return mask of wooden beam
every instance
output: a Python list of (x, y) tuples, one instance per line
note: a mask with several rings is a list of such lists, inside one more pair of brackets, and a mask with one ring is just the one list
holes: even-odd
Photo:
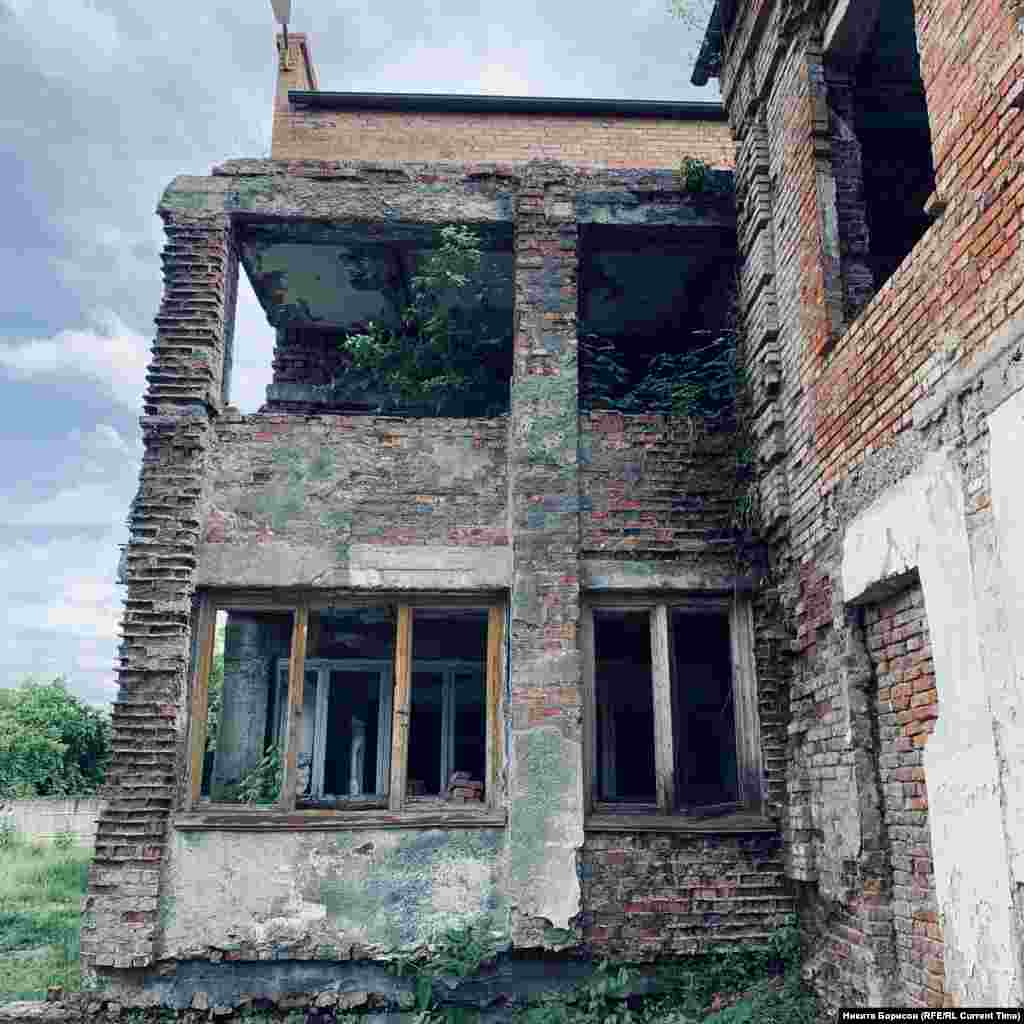
[(655, 762), (657, 801), (661, 814), (671, 814), (675, 809), (675, 762), (673, 750), (671, 677), (668, 642), (668, 609), (666, 604), (658, 604), (651, 610), (650, 623), (654, 709)]
[(748, 600), (736, 600), (730, 618), (730, 633), (732, 653), (732, 679), (734, 700), (739, 797), (744, 804), (760, 813), (762, 809), (762, 763), (758, 687), (754, 646), (755, 641), (752, 606)]
[(198, 640), (197, 658), (192, 683), (189, 711), (189, 749), (188, 776), (185, 789), (187, 810), (193, 809), (200, 800), (205, 755), (209, 676), (211, 671), (215, 639), (216, 609), (208, 594), (200, 597), (200, 605), (196, 621)]
[(487, 806), (492, 809), (498, 808), (502, 802), (501, 783), (504, 760), (504, 735), (502, 709), (503, 679), (502, 673), (505, 609), (499, 605), (491, 605), (488, 612), (486, 677), (486, 760), (485, 798)]
[(405, 803), (411, 687), (412, 607), (402, 603), (398, 608), (396, 633), (393, 718), (389, 803), (389, 809), (393, 812), (401, 811)]
[(297, 782), (297, 755), (301, 744), (304, 689), (304, 673), (308, 615), (308, 608), (301, 604), (294, 612), (289, 669), (288, 705), (286, 724), (286, 738), (283, 780), (277, 806), (280, 810), (289, 811), (295, 809)]
[(588, 601), (580, 610), (580, 636), (583, 676), (583, 711), (584, 715), (583, 742), (583, 777), (584, 813), (591, 813), (597, 796), (595, 792), (595, 767), (597, 754), (596, 729), (597, 706), (596, 699), (596, 674), (593, 607)]

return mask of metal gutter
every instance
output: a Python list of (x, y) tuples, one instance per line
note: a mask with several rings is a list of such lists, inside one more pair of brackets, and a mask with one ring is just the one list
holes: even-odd
[(727, 115), (722, 105), (714, 102), (492, 96), (472, 95), (368, 93), (289, 90), (288, 97), (293, 106), (310, 109), (353, 110), (376, 110), (459, 113), (499, 113), (642, 117), (683, 120), (726, 121)]

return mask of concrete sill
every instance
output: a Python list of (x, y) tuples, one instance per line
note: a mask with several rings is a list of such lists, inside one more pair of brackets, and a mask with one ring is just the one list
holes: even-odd
[(360, 812), (327, 810), (298, 810), (291, 812), (272, 810), (239, 811), (213, 810), (177, 814), (173, 823), (177, 831), (262, 831), (266, 832), (323, 830), (340, 831), (403, 828), (505, 828), (507, 818), (504, 810), (451, 808), (453, 809), (430, 809), (395, 812), (379, 809)]
[(584, 832), (627, 832), (650, 831), (678, 833), (715, 833), (780, 832), (779, 824), (759, 814), (748, 811), (739, 811), (730, 814), (702, 817), (648, 813), (602, 813), (588, 816), (584, 823)]

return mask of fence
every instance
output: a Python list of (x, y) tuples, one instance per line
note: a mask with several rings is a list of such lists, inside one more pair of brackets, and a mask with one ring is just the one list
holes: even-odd
[(90, 847), (94, 846), (98, 816), (105, 802), (100, 799), (91, 797), (74, 798), (49, 798), (14, 800), (0, 800), (0, 817), (9, 820), (20, 835), (33, 840), (50, 840), (56, 835), (62, 833), (74, 833), (80, 845)]

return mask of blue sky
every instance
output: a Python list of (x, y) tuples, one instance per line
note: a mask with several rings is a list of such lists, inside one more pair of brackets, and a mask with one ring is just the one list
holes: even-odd
[[(0, 644), (0, 686), (15, 685), (23, 676), (65, 674), (72, 689), (90, 703), (103, 704), (117, 695), (113, 668), (122, 595), (113, 578), (141, 457), (138, 426), (144, 377), (160, 295), (161, 224), (153, 212), (163, 187), (178, 173), (203, 174), (226, 158), (269, 155), (271, 108), (275, 77), (274, 25), (269, 0), (182, 0), (161, 4), (104, 0), (0, 0), (0, 141), (3, 237), (0, 246), (0, 561), (7, 626)], [(484, 8), (469, 0), (292, 0), (292, 30), (308, 33), (322, 89), (715, 100), (718, 91), (688, 85), (699, 33), (668, 15), (666, 0), (604, 5), (526, 0)], [(258, 409), (270, 376), (272, 335), (246, 281), (242, 283), (236, 331), (233, 399), (245, 413)]]

